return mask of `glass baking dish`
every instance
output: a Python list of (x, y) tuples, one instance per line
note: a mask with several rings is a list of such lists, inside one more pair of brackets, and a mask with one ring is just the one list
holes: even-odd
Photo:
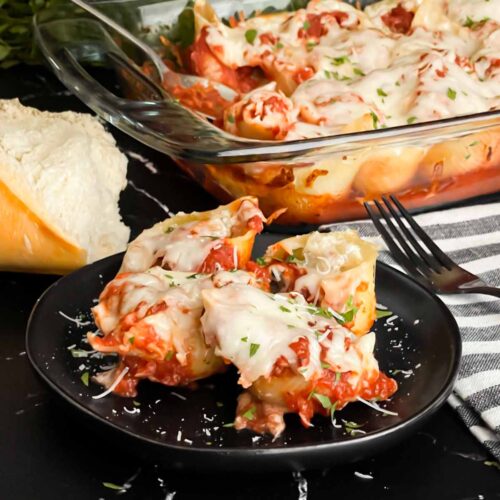
[[(39, 13), (35, 19), (35, 35), (39, 46), (60, 80), (100, 116), (128, 134), (171, 157), (207, 190), (223, 202), (245, 195), (257, 196), (266, 214), (282, 208), (288, 209), (277, 221), (282, 224), (321, 224), (366, 216), (361, 202), (393, 192), (410, 208), (435, 206), (500, 190), (500, 111), (495, 111), (397, 127), (287, 142), (249, 140), (228, 134), (168, 96), (158, 83), (158, 74), (145, 77), (141, 69), (148, 61), (115, 33), (108, 32), (87, 14), (70, 4)], [(160, 47), (158, 40), (162, 27), (174, 22), (185, 5), (185, 0), (160, 1), (150, 0), (117, 0), (93, 2), (99, 9), (154, 46)], [(214, 0), (212, 4), (222, 18), (242, 9), (247, 13), (267, 6), (284, 7), (288, 2)], [(86, 64), (106, 66), (117, 72), (120, 89), (107, 89), (94, 79)]]

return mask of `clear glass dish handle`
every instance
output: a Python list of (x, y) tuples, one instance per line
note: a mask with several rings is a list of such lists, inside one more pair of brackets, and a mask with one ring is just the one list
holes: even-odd
[[(68, 36), (68, 25), (71, 29), (71, 20), (53, 21), (39, 24), (35, 23), (35, 35), (40, 48), (60, 80), (88, 106), (99, 115), (117, 127), (153, 148), (175, 157), (196, 160), (196, 150), (200, 151), (204, 159), (209, 151), (216, 157), (219, 152), (244, 146), (247, 141), (234, 139), (170, 98), (161, 87), (144, 75), (141, 70), (119, 47), (99, 23), (90, 19), (79, 19), (73, 21), (75, 31), (87, 33), (85, 39), (70, 41), (67, 36), (62, 40), (59, 32), (64, 31)], [(113, 68), (122, 82), (134, 89), (134, 99), (127, 99), (116, 95), (95, 79), (85, 68), (83, 64), (88, 62)]]

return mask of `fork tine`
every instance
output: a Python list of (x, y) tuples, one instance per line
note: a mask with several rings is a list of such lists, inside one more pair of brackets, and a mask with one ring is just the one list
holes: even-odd
[(397, 228), (392, 221), (390, 215), (378, 200), (373, 200), (383, 218), (385, 219), (387, 226), (398, 243), (407, 257), (413, 264), (424, 276), (428, 274), (430, 270), (426, 263), (422, 261), (416, 253), (410, 248), (405, 239)]
[(456, 265), (434, 242), (427, 234), (417, 223), (408, 211), (404, 207), (394, 195), (390, 195), (391, 200), (393, 201), (398, 208), (400, 212), (410, 225), (420, 239), (427, 247), (433, 256), (437, 261), (450, 270), (456, 266)]
[(375, 212), (369, 204), (366, 201), (364, 204), (365, 208), (373, 222), (376, 228), (382, 237), (395, 260), (405, 269), (410, 273), (418, 277), (422, 276), (421, 272), (418, 269), (402, 251), (392, 238), (389, 232), (383, 225), (380, 220), (380, 215), (375, 214)]
[(382, 200), (391, 213), (392, 217), (397, 223), (404, 235), (410, 243), (415, 250), (430, 268), (438, 272), (442, 269), (442, 264), (436, 260), (433, 256), (428, 254), (422, 247), (405, 224), (396, 210), (386, 196), (382, 196)]

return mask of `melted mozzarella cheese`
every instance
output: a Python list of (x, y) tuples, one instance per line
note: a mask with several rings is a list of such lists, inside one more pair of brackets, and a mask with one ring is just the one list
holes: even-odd
[(296, 106), (300, 109), (300, 113), (303, 120), (309, 123), (316, 124), (323, 124), (328, 127), (343, 126), (363, 116), (374, 112), (374, 108), (370, 107), (357, 93), (352, 91), (348, 86), (340, 82), (333, 80), (313, 79), (305, 82), (297, 89), (292, 98)]
[(486, 20), (494, 20), (495, 22), (500, 24), (500, 2), (497, 0), (449, 0), (448, 5), (448, 14), (450, 18), (461, 25), (466, 25), (468, 20), (475, 22), (480, 22)]
[(453, 62), (446, 64), (447, 78), (437, 76), (437, 71), (444, 71), (443, 60), (436, 55), (429, 59), (427, 68), (421, 73), (419, 86), (420, 92), (415, 99), (412, 111), (417, 118), (423, 121), (450, 117), (462, 114), (474, 113), (479, 110), (486, 111), (498, 101), (495, 93), (499, 91), (497, 82), (480, 82), (476, 75), (470, 73)]
[[(355, 304), (365, 311), (358, 314), (371, 314), (372, 306), (368, 304), (372, 300), (374, 309), (374, 271), (377, 252), (375, 245), (361, 239), (354, 230), (342, 232), (320, 233), (316, 232), (289, 238), (279, 242), (268, 250), (266, 257), (270, 259), (276, 257), (285, 258), (289, 255), (294, 256), (293, 262), (301, 271), (301, 275), (294, 281), (293, 290), (306, 296), (309, 302), (332, 308), (339, 313), (345, 312), (348, 301), (360, 301)], [(279, 272), (276, 281), (281, 282), (281, 278), (279, 265), (272, 265)], [(354, 331), (365, 333), (370, 326)], [(366, 303), (366, 309), (361, 305)], [(367, 295), (363, 295), (363, 289)]]
[[(165, 346), (167, 350), (174, 349), (179, 362), (184, 365), (187, 361), (186, 357), (192, 346), (192, 339), (200, 336), (200, 319), (203, 312), (202, 290), (214, 287), (219, 288), (234, 283), (255, 284), (254, 276), (244, 271), (231, 272), (223, 271), (211, 275), (169, 271), (156, 266), (144, 273), (123, 274), (111, 282), (105, 290), (98, 305), (93, 308), (93, 313), (103, 333), (107, 334), (117, 327), (120, 321), (132, 312), (137, 313), (137, 319), (131, 327), (129, 337), (134, 335), (134, 328), (150, 327), (154, 332), (159, 343)], [(150, 308), (159, 305), (166, 305), (153, 313), (146, 313)], [(125, 342), (129, 354), (133, 354), (133, 346)], [(161, 351), (162, 346), (149, 345), (149, 349), (154, 351), (156, 347)]]
[[(372, 247), (372, 245), (360, 239), (356, 232), (352, 231), (344, 231), (324, 233), (314, 232), (309, 234), (303, 247), (304, 265), (322, 275), (326, 275), (342, 271), (357, 266), (364, 260), (366, 252), (365, 245)], [(291, 245), (298, 244), (303, 241), (300, 238)]]
[[(332, 369), (342, 372), (351, 371), (354, 378), (366, 369), (378, 369), (373, 353), (374, 336), (368, 337), (373, 340), (363, 342), (348, 330), (342, 327), (333, 319), (327, 319), (317, 315), (299, 294), (270, 294), (254, 287), (238, 284), (232, 284), (219, 289), (207, 289), (202, 292), (203, 301), (206, 309), (201, 321), (207, 344), (215, 347), (215, 353), (230, 361), (238, 368), (240, 375), (239, 383), (244, 387), (248, 387), (260, 377), (269, 377), (277, 360), (283, 357), (287, 360), (292, 369), (308, 380), (320, 375), (322, 370), (320, 355), (326, 349), (326, 356), (332, 363)], [(301, 338), (307, 339), (309, 351), (308, 363), (304, 366), (298, 366), (297, 355), (290, 345)], [(330, 333), (333, 340), (327, 339)]]
[(234, 202), (229, 205), (220, 207), (212, 211), (188, 215), (180, 212), (171, 219), (167, 219), (142, 232), (136, 239), (129, 244), (121, 267), (120, 272), (143, 272), (160, 261), (163, 267), (177, 271), (196, 272), (212, 250), (220, 246), (223, 239), (245, 234), (248, 230), (247, 224), (250, 219), (257, 217), (264, 221), (265, 219), (257, 204), (249, 199), (243, 199), (235, 211)]
[[(191, 338), (200, 336), (200, 319), (203, 309), (201, 290), (212, 285), (210, 276), (176, 272), (167, 272), (160, 267), (155, 267), (144, 273), (123, 274), (108, 284), (101, 297), (98, 305), (93, 308), (93, 313), (100, 328), (106, 334), (111, 333), (127, 315), (134, 312), (137, 318), (124, 334), (127, 338), (134, 337), (136, 330), (152, 329), (157, 339), (156, 343), (148, 346), (150, 352), (158, 352), (160, 356), (167, 350), (174, 349), (178, 360), (182, 365), (186, 364), (186, 356), (190, 350)], [(140, 352), (134, 352), (134, 345), (123, 339), (128, 354), (142, 355)], [(149, 313), (150, 308), (157, 305), (167, 306), (159, 308), (157, 312)]]
[[(345, 233), (335, 232), (323, 234), (315, 232), (310, 235), (303, 249), (304, 261), (298, 264), (308, 272), (296, 280), (294, 288), (297, 291), (308, 290), (309, 295), (314, 298), (317, 304), (321, 291), (331, 304), (335, 304), (337, 310), (341, 311), (349, 297), (354, 296), (360, 277), (355, 273), (340, 275), (343, 271), (356, 268), (366, 259), (362, 248), (357, 242), (345, 237)], [(333, 284), (333, 290), (336, 299), (332, 301), (332, 294), (330, 289), (332, 277), (336, 277)]]
[(172, 231), (165, 230), (162, 224), (157, 225), (141, 234), (135, 241), (130, 244), (124, 259), (122, 270), (127, 271), (137, 271), (146, 269), (160, 258), (164, 268), (185, 271), (196, 271), (206, 258), (212, 249), (221, 244), (220, 240), (231, 235), (231, 227), (223, 218), (189, 222), (178, 227), (174, 227)]
[[(312, 0), (305, 9), (281, 15), (257, 16), (232, 28), (220, 28), (216, 43), (227, 51), (227, 60), (238, 66), (260, 66), (274, 78), (291, 99), (298, 112), (284, 139), (290, 140), (433, 120), (500, 108), (499, 71), (495, 63), (500, 57), (500, 35), (494, 33), (500, 23), (500, 0), (384, 0), (371, 5), (362, 12), (343, 2), (332, 0)], [(383, 17), (399, 5), (414, 15), (410, 31), (405, 35), (394, 33), (385, 25)], [(302, 67), (315, 75), (295, 88), (297, 83), (283, 86), (279, 79), (293, 79)], [(269, 32), (276, 38), (276, 44), (263, 43), (258, 36)], [(270, 114), (266, 126), (278, 125), (281, 117)], [(248, 41), (248, 29), (256, 31), (255, 40)], [(236, 131), (244, 135), (245, 127)], [(316, 26), (309, 32), (312, 21)]]

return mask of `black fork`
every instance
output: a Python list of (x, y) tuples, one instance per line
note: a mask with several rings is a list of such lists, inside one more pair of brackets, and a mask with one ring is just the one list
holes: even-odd
[[(364, 205), (371, 219), (384, 240), (394, 258), (405, 270), (422, 284), (435, 292), (443, 294), (474, 293), (486, 294), (500, 297), (500, 289), (490, 286), (479, 278), (461, 267), (449, 258), (434, 242), (417, 223), (395, 196), (391, 195), (390, 197), (382, 196), (382, 202), (375, 200)], [(384, 219), (386, 224), (381, 223)]]

